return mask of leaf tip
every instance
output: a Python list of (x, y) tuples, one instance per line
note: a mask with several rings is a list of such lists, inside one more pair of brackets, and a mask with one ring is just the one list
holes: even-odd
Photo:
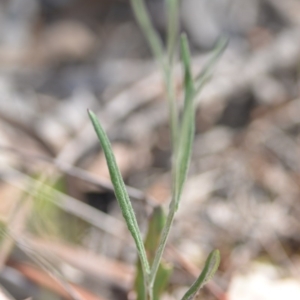
[(205, 281), (207, 282), (209, 280), (213, 277), (217, 270), (220, 264), (221, 258), (220, 251), (217, 249), (216, 249), (212, 251), (208, 257), (206, 264), (207, 266), (208, 271), (207, 275), (208, 275)]
[(182, 32), (180, 35), (181, 40), (186, 39), (187, 39), (187, 35), (186, 32)]
[(87, 111), (88, 115), (91, 116), (94, 114), (93, 111), (88, 108)]

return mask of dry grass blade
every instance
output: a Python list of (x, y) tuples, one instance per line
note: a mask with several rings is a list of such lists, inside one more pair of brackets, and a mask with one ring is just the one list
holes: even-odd
[[(100, 211), (95, 209), (90, 206), (71, 197), (57, 191), (48, 186), (44, 185), (45, 189), (45, 196), (47, 196), (46, 189), (50, 189), (55, 196), (56, 200), (46, 198), (46, 200), (53, 201), (59, 208), (84, 220), (90, 224), (121, 239), (126, 240), (126, 238), (119, 233), (124, 231), (124, 225), (118, 220)], [(36, 196), (36, 193), (34, 191), (30, 191), (25, 187), (36, 182), (36, 181), (28, 176), (12, 168), (11, 168), (6, 176), (3, 175), (1, 178), (4, 181), (24, 191), (32, 196)], [(14, 181), (13, 177), (24, 178), (24, 185)]]
[(109, 258), (91, 253), (81, 248), (75, 248), (63, 243), (54, 242), (41, 239), (37, 239), (26, 235), (26, 241), (35, 252), (48, 257), (53, 257), (69, 264), (77, 269), (94, 278), (111, 283), (122, 288), (129, 289), (133, 283), (134, 270), (132, 267), (121, 262), (110, 260)]
[[(50, 290), (56, 293), (65, 299), (69, 300), (74, 298), (70, 296), (68, 292), (58, 283), (48, 274), (28, 264), (22, 263), (11, 263), (10, 265), (16, 269), (20, 272), (30, 280), (41, 286)], [(80, 299), (89, 300), (104, 300), (101, 296), (97, 296), (82, 288), (74, 284), (70, 284), (71, 288), (79, 295), (80, 295)]]
[[(106, 189), (104, 190), (114, 191), (113, 186), (110, 181), (103, 178), (100, 178), (83, 169), (73, 166), (69, 164), (54, 160), (54, 159), (46, 156), (36, 155), (29, 154), (12, 147), (4, 146), (0, 145), (0, 149), (4, 151), (9, 151), (10, 153), (14, 153), (20, 157), (25, 159), (34, 161), (39, 160), (44, 161), (55, 166), (58, 170), (68, 175), (79, 179), (87, 183), (91, 184), (100, 189)], [(150, 206), (154, 205), (154, 200), (149, 197), (142, 191), (130, 186), (126, 185), (126, 189), (130, 197), (134, 199), (142, 201), (146, 201)]]

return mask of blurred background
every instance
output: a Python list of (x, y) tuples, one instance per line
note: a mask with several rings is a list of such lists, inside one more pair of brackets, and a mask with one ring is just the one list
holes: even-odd
[[(153, 59), (146, 42), (134, 19), (128, 0), (0, 0), (0, 293), (0, 300), (51, 299), (118, 300), (135, 298), (132, 288), (134, 280), (136, 253), (133, 242), (127, 230), (114, 196), (104, 158), (86, 112), (87, 107), (94, 110), (107, 131), (134, 206), (141, 229), (144, 233), (154, 205), (161, 204), (167, 209), (170, 195), (170, 166), (171, 151), (166, 98), (161, 73)], [(179, 299), (199, 273), (209, 252), (215, 248), (221, 249), (222, 263), (214, 279), (201, 293), (201, 299), (238, 300), (300, 299), (300, 208), (299, 204), (300, 184), (300, 1), (293, 0), (182, 0), (180, 11), (180, 29), (188, 34), (193, 55), (193, 68), (198, 72), (209, 57), (219, 38), (229, 37), (229, 45), (216, 67), (213, 76), (197, 100), (198, 104), (195, 141), (189, 176), (164, 258), (174, 268), (167, 291), (160, 299)], [(164, 42), (166, 34), (164, 0), (147, 0), (147, 4), (157, 31)], [(175, 74), (180, 96), (182, 77), (179, 64)]]

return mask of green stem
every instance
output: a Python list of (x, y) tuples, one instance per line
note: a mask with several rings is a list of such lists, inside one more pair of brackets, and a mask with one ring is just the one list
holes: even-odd
[(193, 100), (195, 95), (194, 90), (194, 84), (191, 71), (190, 62), (190, 56), (187, 38), (184, 34), (181, 39), (181, 49), (185, 72), (185, 100), (182, 120), (180, 126), (180, 134), (176, 135), (175, 160), (173, 167), (172, 178), (172, 198), (166, 222), (162, 232), (158, 248), (151, 268), (150, 277), (150, 285), (153, 285), (158, 269), (174, 219), (175, 214), (178, 207), (183, 187), (185, 182), (190, 160), (193, 141), (195, 112), (193, 105)]
[(168, 61), (167, 72), (165, 72), (165, 80), (167, 92), (167, 96), (169, 104), (169, 113), (170, 127), (172, 139), (172, 148), (174, 152), (174, 157), (176, 157), (177, 137), (178, 127), (178, 110), (176, 100), (176, 84), (173, 73), (174, 69), (174, 64), (175, 48), (179, 30), (179, 9), (178, 0), (165, 0), (166, 4), (167, 16), (167, 53)]

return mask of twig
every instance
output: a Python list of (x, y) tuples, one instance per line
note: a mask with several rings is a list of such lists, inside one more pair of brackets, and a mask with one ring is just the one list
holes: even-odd
[(47, 260), (39, 255), (33, 250), (31, 248), (24, 240), (23, 238), (19, 238), (19, 233), (17, 234), (13, 231), (11, 227), (7, 227), (4, 233), (4, 229), (3, 231), (3, 235), (8, 237), (14, 240), (18, 247), (32, 259), (46, 271), (48, 275), (64, 288), (67, 293), (75, 300), (83, 300), (81, 296), (75, 291), (74, 290), (51, 265)]
[[(40, 155), (34, 155), (26, 153), (18, 149), (12, 147), (4, 146), (0, 146), (0, 150), (7, 151), (14, 153), (19, 156), (23, 158), (34, 160), (41, 160), (47, 163), (55, 165), (56, 168), (62, 172), (68, 175), (79, 179), (87, 183), (91, 184), (100, 189), (108, 190), (113, 192), (113, 187), (110, 181), (107, 180), (94, 175), (89, 172), (77, 167), (75, 167), (66, 163), (61, 162), (57, 161), (52, 158)], [(127, 185), (126, 188), (129, 195), (132, 199), (148, 202), (146, 203), (154, 207), (155, 201), (143, 192), (133, 187)]]
[(299, 1), (295, 0), (285, 0), (284, 2), (280, 0), (266, 0), (276, 11), (280, 16), (282, 16), (285, 20), (291, 24), (295, 25), (299, 25), (300, 21), (300, 16), (299, 12), (300, 8), (300, 4)]
[(134, 268), (121, 262), (110, 260), (109, 258), (94, 254), (78, 247), (75, 248), (63, 243), (54, 242), (35, 238), (26, 234), (25, 239), (32, 249), (41, 254), (50, 257), (54, 255), (61, 260), (69, 264), (96, 279), (108, 281), (122, 288), (129, 289), (132, 285), (134, 273)]
[[(61, 287), (61, 285), (45, 272), (32, 266), (28, 264), (16, 262), (13, 262), (9, 264), (17, 270), (23, 274), (26, 278), (40, 286), (52, 291), (57, 294), (62, 298), (68, 300), (72, 299), (68, 293)], [(99, 296), (100, 295), (95, 295), (90, 292), (82, 287), (72, 283), (70, 283), (70, 287), (77, 293), (85, 300), (105, 300), (104, 298)], [(32, 300), (32, 298), (28, 298), (30, 299), (25, 300)]]
[(14, 245), (14, 239), (9, 235), (5, 234), (5, 230), (13, 230), (16, 235), (21, 235), (26, 225), (27, 219), (30, 213), (31, 209), (31, 202), (28, 196), (23, 200), (19, 200), (19, 202), (14, 212), (10, 215), (6, 224), (6, 228), (0, 232), (1, 239), (0, 264), (0, 270), (2, 269)]
[(17, 120), (12, 118), (0, 111), (0, 119), (24, 133), (35, 140), (41, 147), (46, 153), (53, 157), (56, 155), (56, 152), (51, 144), (41, 136), (31, 127), (30, 127), (23, 123)]
[[(84, 203), (79, 201), (76, 199), (59, 192), (43, 183), (45, 188), (51, 191), (55, 195), (56, 201), (51, 197), (49, 198), (45, 192), (45, 196), (48, 197), (47, 201), (52, 201), (56, 205), (65, 211), (78, 217), (84, 220), (92, 225), (121, 239), (125, 241), (128, 241), (125, 236), (119, 234), (124, 231), (125, 228), (123, 223), (116, 219)], [(22, 173), (10, 167), (9, 174), (3, 175), (0, 176), (2, 180), (24, 191), (32, 196), (36, 196), (36, 192), (28, 190), (23, 184), (17, 183), (11, 178), (16, 176), (23, 179), (28, 184), (36, 183), (37, 181)]]

